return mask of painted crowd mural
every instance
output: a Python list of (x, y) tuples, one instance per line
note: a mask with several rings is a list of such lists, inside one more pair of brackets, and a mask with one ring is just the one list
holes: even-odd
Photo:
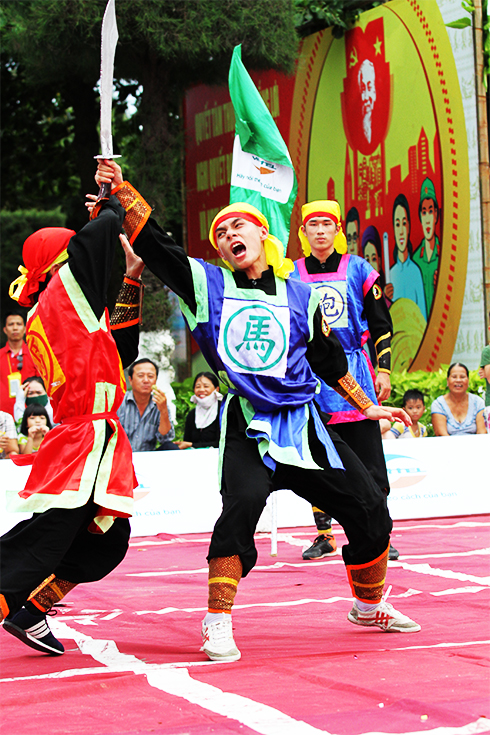
[[(290, 150), (300, 188), (293, 216), (288, 254), (293, 258), (302, 256), (295, 234), (299, 227), (300, 206), (306, 201), (326, 198), (339, 200), (349, 252), (366, 259), (380, 274), (382, 289), (394, 323), (393, 369), (434, 370), (451, 360), (457, 335), (463, 300), (468, 253), (469, 205), (468, 149), (461, 94), (449, 39), (436, 2), (394, 1), (361, 15), (359, 24), (341, 39), (334, 39), (329, 30), (305, 38), (295, 76), (288, 78), (273, 72), (252, 76), (263, 95)], [(228, 203), (234, 125), (233, 114), (226, 125), (229, 97), (226, 89), (198, 87), (187, 95), (186, 114), (189, 137), (187, 148), (187, 205), (189, 254), (207, 259), (215, 256), (207, 243), (207, 227), (217, 210)], [(204, 116), (210, 122), (202, 129)]]

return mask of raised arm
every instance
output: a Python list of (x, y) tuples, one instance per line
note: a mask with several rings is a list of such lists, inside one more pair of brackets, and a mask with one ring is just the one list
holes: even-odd
[(110, 318), (111, 329), (124, 369), (138, 358), (139, 328), (141, 322), (143, 299), (143, 291), (144, 287), (141, 278), (144, 267), (143, 261), (136, 256), (126, 236), (122, 234), (118, 237), (125, 253), (126, 265), (122, 286), (116, 299), (116, 303)]
[[(197, 309), (191, 267), (189, 260), (183, 249), (175, 243), (171, 237), (158, 225), (156, 221), (150, 218), (138, 234), (133, 243), (133, 247), (136, 254), (141, 257), (147, 267), (167, 286), (184, 301), (194, 315)], [(97, 169), (96, 180), (98, 184), (110, 182), (115, 190), (123, 183), (122, 173), (118, 164), (113, 161), (100, 161)]]
[(123, 208), (115, 197), (112, 197), (104, 203), (97, 218), (89, 222), (75, 235), (71, 239), (68, 247), (69, 265), (73, 275), (98, 319), (102, 316), (106, 303), (108, 286), (113, 264), (115, 249), (118, 244), (118, 239), (125, 213)]

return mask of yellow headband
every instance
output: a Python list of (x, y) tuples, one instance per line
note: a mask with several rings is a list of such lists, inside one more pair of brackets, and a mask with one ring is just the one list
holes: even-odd
[[(304, 226), (308, 220), (315, 216), (330, 218), (340, 227), (334, 241), (334, 249), (341, 254), (347, 253), (347, 244), (345, 236), (342, 229), (341, 214), (340, 206), (336, 200), (317, 200), (302, 205), (302, 226)], [(308, 257), (311, 253), (311, 247), (306, 236), (300, 227), (298, 234), (305, 257)]]
[[(219, 250), (216, 240), (215, 233), (217, 228), (221, 222), (234, 216), (241, 216), (259, 226), (263, 226), (269, 231), (269, 223), (265, 216), (254, 206), (244, 202), (236, 202), (226, 207), (219, 212), (214, 219), (211, 225), (209, 233), (209, 239), (214, 248)], [(292, 261), (285, 257), (285, 249), (281, 241), (269, 232), (267, 237), (264, 242), (264, 247), (267, 263), (273, 267), (274, 272), (277, 276), (286, 279), (294, 269), (294, 265)], [(233, 268), (224, 258), (223, 261), (228, 268), (233, 271)]]

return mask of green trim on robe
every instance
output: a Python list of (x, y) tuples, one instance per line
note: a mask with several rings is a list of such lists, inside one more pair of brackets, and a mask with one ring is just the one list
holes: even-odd
[(70, 300), (77, 313), (78, 316), (89, 333), (93, 333), (99, 330), (101, 326), (100, 322), (96, 317), (94, 313), (72, 273), (68, 264), (65, 264), (58, 272), (63, 285)]
[(198, 323), (205, 323), (209, 321), (208, 291), (206, 271), (203, 265), (193, 258), (187, 258), (190, 265), (197, 308), (196, 314), (194, 315), (182, 298), (178, 297), (180, 308), (188, 324), (190, 330), (194, 331)]

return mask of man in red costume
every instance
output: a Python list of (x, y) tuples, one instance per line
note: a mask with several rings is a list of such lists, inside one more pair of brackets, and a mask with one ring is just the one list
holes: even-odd
[[(58, 426), (49, 432), (39, 452), (28, 456), (33, 464), (25, 489), (9, 498), (10, 511), (33, 512), (33, 518), (18, 524), (0, 539), (1, 562), (0, 611), (5, 628), (29, 646), (48, 653), (61, 654), (64, 648), (47, 627), (46, 612), (77, 584), (101, 579), (119, 564), (127, 551), (135, 483), (131, 447), (116, 414), (124, 395), (125, 383), (122, 367), (131, 363), (137, 355), (141, 263), (125, 278), (111, 328), (105, 302), (114, 254), (123, 223), (132, 243), (151, 211), (135, 190), (124, 184), (100, 208), (97, 216), (78, 233), (62, 228), (46, 228), (31, 235), (24, 244), (22, 276), (13, 283), (9, 294), (23, 306), (31, 308), (27, 325), (27, 344), (46, 385)], [(24, 456), (15, 462), (25, 463)]]

